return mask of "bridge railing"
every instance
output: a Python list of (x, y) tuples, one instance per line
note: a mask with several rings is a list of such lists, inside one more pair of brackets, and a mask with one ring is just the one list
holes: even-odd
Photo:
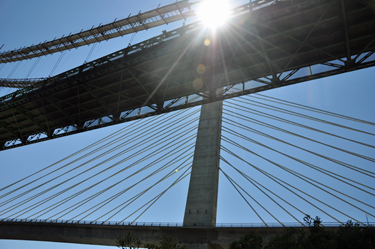
[[(117, 226), (136, 226), (159, 227), (182, 227), (184, 223), (176, 222), (131, 222), (101, 221), (73, 220), (65, 220), (43, 219), (1, 219), (0, 223), (44, 223), (67, 224), (92, 225)], [(283, 224), (272, 222), (264, 224), (265, 223), (217, 223), (215, 227), (242, 227), (246, 228), (251, 227), (304, 227), (303, 223), (293, 222), (283, 222)], [(335, 222), (321, 222), (322, 226), (327, 227), (338, 227), (343, 225), (345, 223)], [(369, 222), (365, 222), (361, 222), (366, 226), (375, 226), (375, 222)], [(207, 224), (207, 227), (212, 227), (212, 226)]]
[[(17, 99), (24, 94), (39, 89), (48, 85), (51, 85), (62, 80), (71, 78), (78, 74), (118, 59), (132, 54), (169, 40), (179, 37), (180, 35), (188, 33), (199, 28), (203, 25), (200, 21), (198, 21), (167, 32), (165, 30), (162, 34), (136, 44), (132, 45), (120, 50), (87, 63), (52, 77), (46, 78), (42, 80), (37, 80), (25, 87), (7, 95), (0, 97), (0, 103), (5, 105), (9, 102)], [(232, 9), (232, 15), (242, 14), (248, 12), (250, 9), (255, 10), (266, 7), (275, 2), (275, 0), (253, 0), (252, 5), (248, 4), (245, 4)], [(5, 79), (0, 79), (0, 81), (3, 81), (3, 85), (13, 80)]]

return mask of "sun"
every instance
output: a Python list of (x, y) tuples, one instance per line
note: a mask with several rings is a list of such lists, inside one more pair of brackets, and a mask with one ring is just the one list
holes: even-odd
[(230, 8), (228, 0), (204, 0), (199, 6), (196, 11), (196, 13), (199, 18), (204, 24), (206, 26), (212, 28), (216, 28), (222, 25), (228, 20), (229, 16), (229, 12)]

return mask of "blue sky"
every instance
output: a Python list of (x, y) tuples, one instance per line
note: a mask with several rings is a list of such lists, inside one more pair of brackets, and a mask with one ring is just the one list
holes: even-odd
[[(5, 44), (1, 51), (9, 50), (33, 44), (90, 28), (94, 25), (104, 24), (114, 20), (126, 17), (131, 13), (136, 13), (152, 9), (158, 6), (159, 2), (149, 1), (129, 1), (121, 0), (99, 1), (66, 1), (62, 2), (42, 1), (0, 1), (0, 35), (0, 45)], [(373, 77), (374, 67), (354, 72), (307, 82), (262, 93), (271, 96), (369, 121), (375, 122), (373, 93), (375, 89)], [(0, 175), (1, 187), (9, 184), (56, 161), (105, 136), (130, 124), (122, 124), (115, 126), (96, 130), (73, 136), (66, 137), (0, 152), (0, 166), (3, 173)], [(219, 199), (218, 223), (242, 223), (259, 222), (246, 205), (221, 175), (221, 180)], [(142, 217), (141, 221), (182, 222), (184, 204), (188, 183), (186, 179), (176, 188), (163, 198), (163, 202)], [(91, 47), (84, 48), (66, 53), (54, 74), (59, 73), (82, 64), (85, 60)], [(97, 44), (90, 60), (118, 50), (128, 45), (132, 35)], [(66, 244), (39, 242), (1, 240), (0, 248), (62, 248), (66, 248)], [(45, 77), (49, 75), (59, 56), (59, 54), (42, 58), (30, 77)], [(133, 43), (139, 42), (150, 37), (160, 34), (162, 30), (171, 30), (181, 26), (181, 22), (135, 34)], [(374, 138), (370, 136), (364, 136), (338, 129), (326, 128), (332, 132), (375, 145)], [(24, 78), (34, 62), (22, 62), (11, 78)], [(332, 140), (333, 144), (358, 153), (366, 152), (368, 156), (374, 155), (373, 151)], [(343, 154), (332, 152), (337, 159), (347, 160), (355, 164), (362, 163), (364, 167), (372, 167), (367, 162), (357, 161)], [(7, 78), (15, 64), (9, 64), (0, 71), (0, 78)], [(375, 132), (373, 127), (357, 125), (346, 121), (334, 120), (343, 124)], [(239, 104), (238, 100), (230, 100), (224, 109), (228, 112), (235, 111), (231, 106)], [(365, 222), (365, 215), (348, 208), (348, 212)], [(312, 216), (319, 215), (325, 220), (330, 219), (313, 209), (306, 207)], [(100, 246), (69, 245), (69, 248), (105, 248)], [(327, 141), (331, 139), (308, 133), (302, 133)], [(312, 145), (308, 148), (312, 148), (321, 153), (325, 153), (324, 149)], [(325, 128), (323, 125), (307, 122), (305, 123), (321, 129)], [(0, 89), (0, 95), (11, 93), (11, 89)], [(277, 159), (276, 154), (275, 158), (279, 163), (292, 164), (286, 159)], [(280, 213), (280, 219), (287, 222), (292, 220)], [(223, 169), (235, 176), (228, 166), (222, 164)], [(290, 142), (297, 144), (309, 144), (295, 139)], [(251, 158), (244, 152), (236, 149), (236, 153)], [(364, 179), (371, 187), (375, 185), (368, 178)], [(296, 121), (303, 121), (284, 115), (280, 116)], [(328, 202), (330, 197), (321, 195), (321, 199)], [(317, 159), (311, 159), (313, 163), (324, 164)], [(252, 147), (247, 142), (241, 141), (241, 145)], [(315, 171), (304, 171), (314, 177)], [(288, 148), (289, 153), (298, 154), (294, 150)], [(263, 162), (259, 161), (260, 165), (271, 167)], [(269, 143), (277, 148), (282, 148), (274, 143)], [(159, 3), (166, 4), (174, 1), (164, 1)], [(257, 152), (262, 153), (264, 149), (258, 148)], [(236, 179), (247, 186), (241, 178)], [(300, 132), (295, 127), (291, 131)], [(262, 139), (254, 135), (253, 139)], [(291, 197), (295, 202), (300, 200)], [(267, 140), (259, 140), (266, 144)], [(248, 171), (258, 177), (255, 172)], [(232, 125), (226, 127), (235, 129)], [(168, 205), (172, 200), (174, 205)], [(375, 221), (371, 216), (369, 221)], [(224, 153), (225, 158), (230, 157)], [(278, 123), (281, 127), (288, 128)], [(332, 154), (328, 149), (327, 154)], [(254, 158), (254, 162), (259, 162)]]

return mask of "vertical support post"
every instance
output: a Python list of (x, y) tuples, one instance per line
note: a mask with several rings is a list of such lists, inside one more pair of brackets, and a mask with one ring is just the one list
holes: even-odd
[(348, 31), (348, 27), (346, 15), (346, 11), (345, 0), (341, 0), (341, 7), (343, 23), (344, 31), (345, 43), (347, 55), (347, 60), (349, 61), (351, 60), (351, 56), (349, 40)]
[(222, 101), (216, 101), (202, 106), (195, 149), (187, 200), (184, 218), (184, 226), (188, 227), (192, 226), (205, 227), (212, 227), (216, 225), (218, 187), (220, 152), (222, 117)]

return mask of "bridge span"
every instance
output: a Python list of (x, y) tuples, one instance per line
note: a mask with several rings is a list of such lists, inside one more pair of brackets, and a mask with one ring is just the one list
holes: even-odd
[[(256, 232), (265, 239), (285, 230), (285, 227), (184, 227), (172, 225), (167, 227), (166, 225), (160, 226), (156, 225), (150, 226), (150, 224), (144, 225), (141, 223), (138, 225), (112, 225), (72, 223), (29, 222), (6, 222), (2, 221), (0, 224), (0, 239), (28, 240), (47, 241), (86, 244), (116, 246), (116, 240), (119, 235), (125, 235), (129, 232), (140, 239), (144, 243), (158, 243), (162, 236), (170, 236), (177, 242), (184, 245), (188, 248), (229, 248), (229, 244), (233, 241), (250, 232)], [(338, 229), (338, 225), (324, 228), (328, 231), (334, 231)], [(307, 228), (298, 227), (308, 232)]]
[[(34, 83), (29, 87), (0, 98), (0, 149), (6, 149), (101, 127), (153, 115), (269, 89), (374, 66), (375, 37), (373, 30), (375, 23), (375, 13), (371, 4), (366, 1), (315, 0), (311, 1), (264, 1), (265, 6), (255, 6), (245, 5), (237, 9), (238, 14), (226, 28), (211, 32), (198, 23), (190, 24), (124, 49), (51, 78)], [(309, 71), (309, 75), (297, 76), (299, 70)], [(216, 94), (217, 87), (224, 87), (223, 91)], [(236, 84), (241, 91), (232, 91)]]

